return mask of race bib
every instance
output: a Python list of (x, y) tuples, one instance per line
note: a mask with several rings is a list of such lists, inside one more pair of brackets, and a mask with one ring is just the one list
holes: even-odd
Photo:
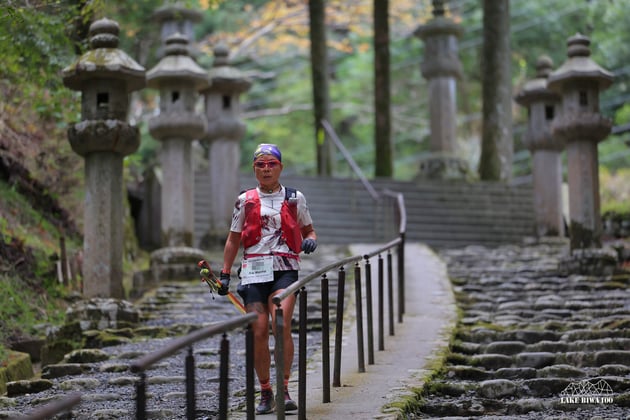
[(274, 280), (273, 271), (273, 255), (265, 255), (263, 256), (256, 256), (243, 259), (241, 270), (241, 284), (249, 284), (270, 282)]

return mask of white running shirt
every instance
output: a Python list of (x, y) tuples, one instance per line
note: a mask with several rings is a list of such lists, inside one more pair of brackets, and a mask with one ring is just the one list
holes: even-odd
[[(263, 192), (257, 187), (259, 197), (261, 205), (262, 235), (260, 242), (244, 250), (244, 254), (260, 254), (287, 253), (295, 255), (288, 247), (281, 235), (281, 220), (280, 211), (285, 198), (285, 189), (283, 185), (278, 192), (269, 194)], [(242, 232), (245, 218), (244, 206), (246, 193), (241, 193), (235, 203), (230, 230), (238, 233)], [(301, 192), (297, 191), (297, 220), (299, 228), (313, 224), (305, 197)], [(284, 257), (275, 255), (273, 259), (273, 270), (299, 270), (299, 258)]]

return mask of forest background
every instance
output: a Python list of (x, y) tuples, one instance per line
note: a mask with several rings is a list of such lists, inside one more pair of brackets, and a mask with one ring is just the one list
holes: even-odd
[[(149, 71), (159, 61), (156, 52), (160, 44), (159, 28), (150, 16), (165, 3), (161, 0), (110, 1), (100, 0), (5, 0), (0, 3), (0, 174), (0, 295), (0, 342), (8, 342), (20, 335), (41, 333), (41, 323), (59, 321), (58, 301), (68, 291), (59, 285), (51, 262), (59, 256), (59, 239), (64, 236), (70, 249), (81, 247), (83, 184), (83, 160), (71, 150), (66, 134), (67, 126), (80, 120), (80, 94), (63, 87), (60, 71), (86, 50), (89, 23), (104, 16), (117, 21), (121, 28), (120, 47)], [(179, 3), (203, 12), (203, 20), (194, 26), (199, 65), (210, 70), (214, 47), (220, 43), (229, 47), (231, 62), (253, 81), (252, 88), (241, 98), (247, 133), (242, 142), (243, 156), (242, 169), (246, 171), (254, 144), (264, 141), (280, 144), (288, 172), (311, 175), (316, 173), (309, 46), (309, 18), (306, 0), (187, 0)], [(620, 129), (630, 124), (629, 86), (630, 72), (630, 19), (625, 0), (511, 0), (512, 89), (515, 95), (527, 80), (535, 76), (535, 62), (542, 53), (551, 57), (558, 68), (566, 59), (566, 40), (577, 32), (591, 37), (592, 59), (615, 75), (615, 83), (601, 95), (601, 111)], [(373, 176), (375, 157), (374, 149), (372, 0), (331, 0), (326, 3), (332, 125), (367, 177)], [(429, 151), (429, 129), (426, 82), (420, 74), (424, 45), (412, 32), (433, 17), (430, 0), (398, 0), (389, 2), (392, 135), (395, 179), (412, 180), (418, 171), (418, 160)], [(452, 0), (447, 3), (448, 16), (463, 26), (459, 47), (464, 76), (458, 82), (458, 139), (463, 153), (473, 170), (479, 162), (481, 124), (481, 89), (482, 5), (480, 0)], [(599, 144), (603, 210), (615, 209), (628, 212), (630, 205), (630, 152), (628, 134), (615, 134)], [(133, 94), (130, 121), (140, 126), (142, 138), (139, 150), (125, 159), (125, 177), (129, 184), (141, 182), (144, 171), (156, 163), (159, 144), (148, 133), (148, 120), (158, 108), (156, 91), (148, 89)], [(514, 178), (530, 175), (530, 154), (521, 141), (525, 131), (526, 110), (514, 104)], [(350, 169), (339, 160), (335, 176), (352, 176)], [(140, 251), (127, 252), (126, 260), (135, 260)]]

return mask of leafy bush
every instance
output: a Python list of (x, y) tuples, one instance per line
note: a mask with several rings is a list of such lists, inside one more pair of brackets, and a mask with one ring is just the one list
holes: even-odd
[(602, 214), (610, 212), (621, 214), (626, 214), (630, 215), (630, 168), (619, 169), (613, 172), (604, 167), (600, 167), (599, 173), (600, 177), (601, 210)]
[[(62, 322), (67, 304), (63, 299), (68, 291), (57, 281), (55, 262), (58, 258), (59, 248), (60, 228), (51, 223), (51, 217), (38, 211), (28, 199), (20, 194), (7, 183), (0, 181), (0, 250), (0, 362), (6, 358), (5, 346), (23, 337), (39, 334), (38, 324), (57, 324)], [(68, 249), (79, 247), (78, 238), (68, 237), (67, 242)]]

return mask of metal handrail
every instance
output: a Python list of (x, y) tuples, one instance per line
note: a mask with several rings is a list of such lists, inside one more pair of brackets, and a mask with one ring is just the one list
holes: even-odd
[(66, 412), (81, 402), (81, 394), (77, 392), (69, 395), (57, 401), (52, 402), (36, 410), (25, 416), (14, 418), (16, 420), (44, 420), (52, 418), (55, 416)]
[(147, 384), (145, 371), (157, 362), (178, 352), (184, 348), (188, 348), (188, 353), (185, 359), (186, 395), (186, 419), (195, 419), (196, 402), (195, 387), (195, 369), (192, 345), (199, 341), (213, 336), (222, 333), (223, 337), (221, 342), (220, 363), (219, 419), (223, 420), (228, 418), (228, 396), (229, 342), (226, 333), (240, 327), (247, 326), (246, 337), (246, 393), (247, 419), (254, 419), (254, 365), (253, 361), (254, 353), (253, 333), (251, 325), (257, 318), (257, 313), (249, 313), (244, 315), (202, 328), (182, 337), (174, 339), (161, 348), (131, 363), (130, 370), (140, 376), (136, 384), (136, 420), (143, 420), (147, 419), (146, 404), (146, 392)]
[[(394, 336), (394, 285), (391, 249), (398, 249), (398, 322), (402, 322), (404, 291), (404, 271), (401, 266), (404, 262), (404, 234), (397, 238), (367, 254), (345, 258), (328, 265), (305, 277), (278, 294), (271, 300), (276, 306), (276, 334), (280, 335), (284, 324), (281, 300), (298, 291), (299, 300), (298, 387), (298, 419), (306, 419), (306, 332), (308, 308), (306, 284), (318, 278), (321, 280), (321, 297), (322, 367), (323, 403), (330, 403), (331, 387), (341, 387), (341, 370), (342, 334), (344, 327), (344, 304), (346, 291), (345, 284), (346, 276), (345, 265), (354, 264), (355, 317), (357, 336), (357, 360), (359, 373), (366, 372), (364, 353), (363, 289), (365, 288), (367, 340), (368, 364), (374, 364), (374, 345), (372, 311), (372, 293), (370, 257), (378, 255), (378, 312), (379, 350), (384, 350), (384, 322), (386, 317), (384, 311), (384, 297), (387, 297), (389, 328), (389, 335)], [(335, 327), (333, 379), (330, 381), (330, 323), (329, 318), (328, 273), (338, 268), (338, 283)], [(282, 340), (276, 340), (275, 354), (276, 362), (277, 395), (282, 395), (283, 384), (281, 380), (284, 376), (283, 365), (277, 361), (283, 359), (284, 349)], [(284, 419), (283, 398), (276, 398), (277, 419)], [(384, 271), (384, 261), (380, 254), (387, 252), (387, 275)], [(361, 266), (361, 260), (365, 260), (365, 272)]]
[(155, 352), (148, 354), (130, 364), (130, 370), (135, 373), (145, 371), (155, 363), (178, 352), (182, 349), (191, 345), (198, 341), (218, 334), (227, 332), (248, 324), (257, 318), (254, 314), (248, 314), (231, 319), (227, 321), (211, 325), (192, 332), (185, 336), (173, 339), (170, 343)]
[[(284, 326), (283, 311), (280, 303), (287, 297), (297, 293), (299, 297), (298, 388), (298, 419), (306, 419), (306, 346), (307, 313), (308, 314), (306, 285), (319, 278), (321, 282), (322, 365), (323, 403), (330, 403), (330, 385), (337, 387), (341, 386), (341, 368), (342, 336), (344, 317), (345, 283), (346, 275), (345, 266), (354, 264), (354, 280), (357, 341), (357, 359), (359, 372), (365, 372), (363, 318), (363, 285), (366, 293), (367, 341), (368, 364), (374, 364), (374, 341), (372, 323), (372, 282), (370, 258), (378, 255), (378, 274), (377, 278), (378, 294), (378, 340), (379, 350), (384, 350), (385, 294), (388, 301), (389, 335), (394, 336), (394, 289), (392, 256), (390, 251), (397, 250), (398, 323), (402, 323), (405, 310), (404, 259), (404, 250), (407, 219), (403, 194), (384, 189), (383, 196), (394, 197), (399, 216), (398, 237), (366, 254), (344, 258), (329, 264), (300, 279), (273, 297), (272, 302), (276, 307), (276, 319), (275, 328), (277, 336), (282, 336)], [(330, 380), (330, 332), (328, 284), (328, 273), (338, 269), (338, 280), (334, 349), (333, 380)], [(282, 397), (284, 372), (283, 363), (279, 362), (284, 356), (283, 340), (276, 340), (275, 354), (276, 360), (276, 378), (277, 382), (276, 411), (278, 419), (284, 419), (284, 401)], [(380, 255), (387, 252), (387, 273), (385, 276), (384, 261)], [(365, 276), (363, 281), (360, 261), (365, 261)]]
[(356, 163), (335, 132), (333, 128), (327, 120), (323, 119), (321, 121), (322, 125), (335, 145), (339, 150), (359, 179), (375, 201), (380, 200), (380, 196), (378, 193), (365, 176), (360, 168)]
[(322, 275), (340, 267), (363, 260), (361, 256), (354, 256), (339, 260), (334, 262), (308, 275), (292, 284), (272, 298), (272, 302), (276, 305), (278, 305), (287, 297), (301, 290), (304, 286)]
[(399, 233), (402, 234), (406, 233), (407, 217), (406, 208), (403, 194), (389, 189), (384, 189), (382, 194), (394, 198), (397, 200), (397, 208), (399, 212), (399, 218), (400, 216), (399, 225)]
[(359, 179), (374, 201), (380, 202), (382, 199), (382, 195), (391, 197), (397, 200), (397, 207), (399, 211), (400, 222), (399, 223), (399, 234), (403, 236), (406, 229), (406, 220), (407, 220), (405, 208), (404, 197), (401, 193), (393, 191), (389, 189), (384, 189), (380, 195), (374, 187), (363, 173), (363, 172), (339, 138), (331, 125), (327, 120), (323, 119), (321, 121), (323, 127), (337, 148), (341, 153)]

